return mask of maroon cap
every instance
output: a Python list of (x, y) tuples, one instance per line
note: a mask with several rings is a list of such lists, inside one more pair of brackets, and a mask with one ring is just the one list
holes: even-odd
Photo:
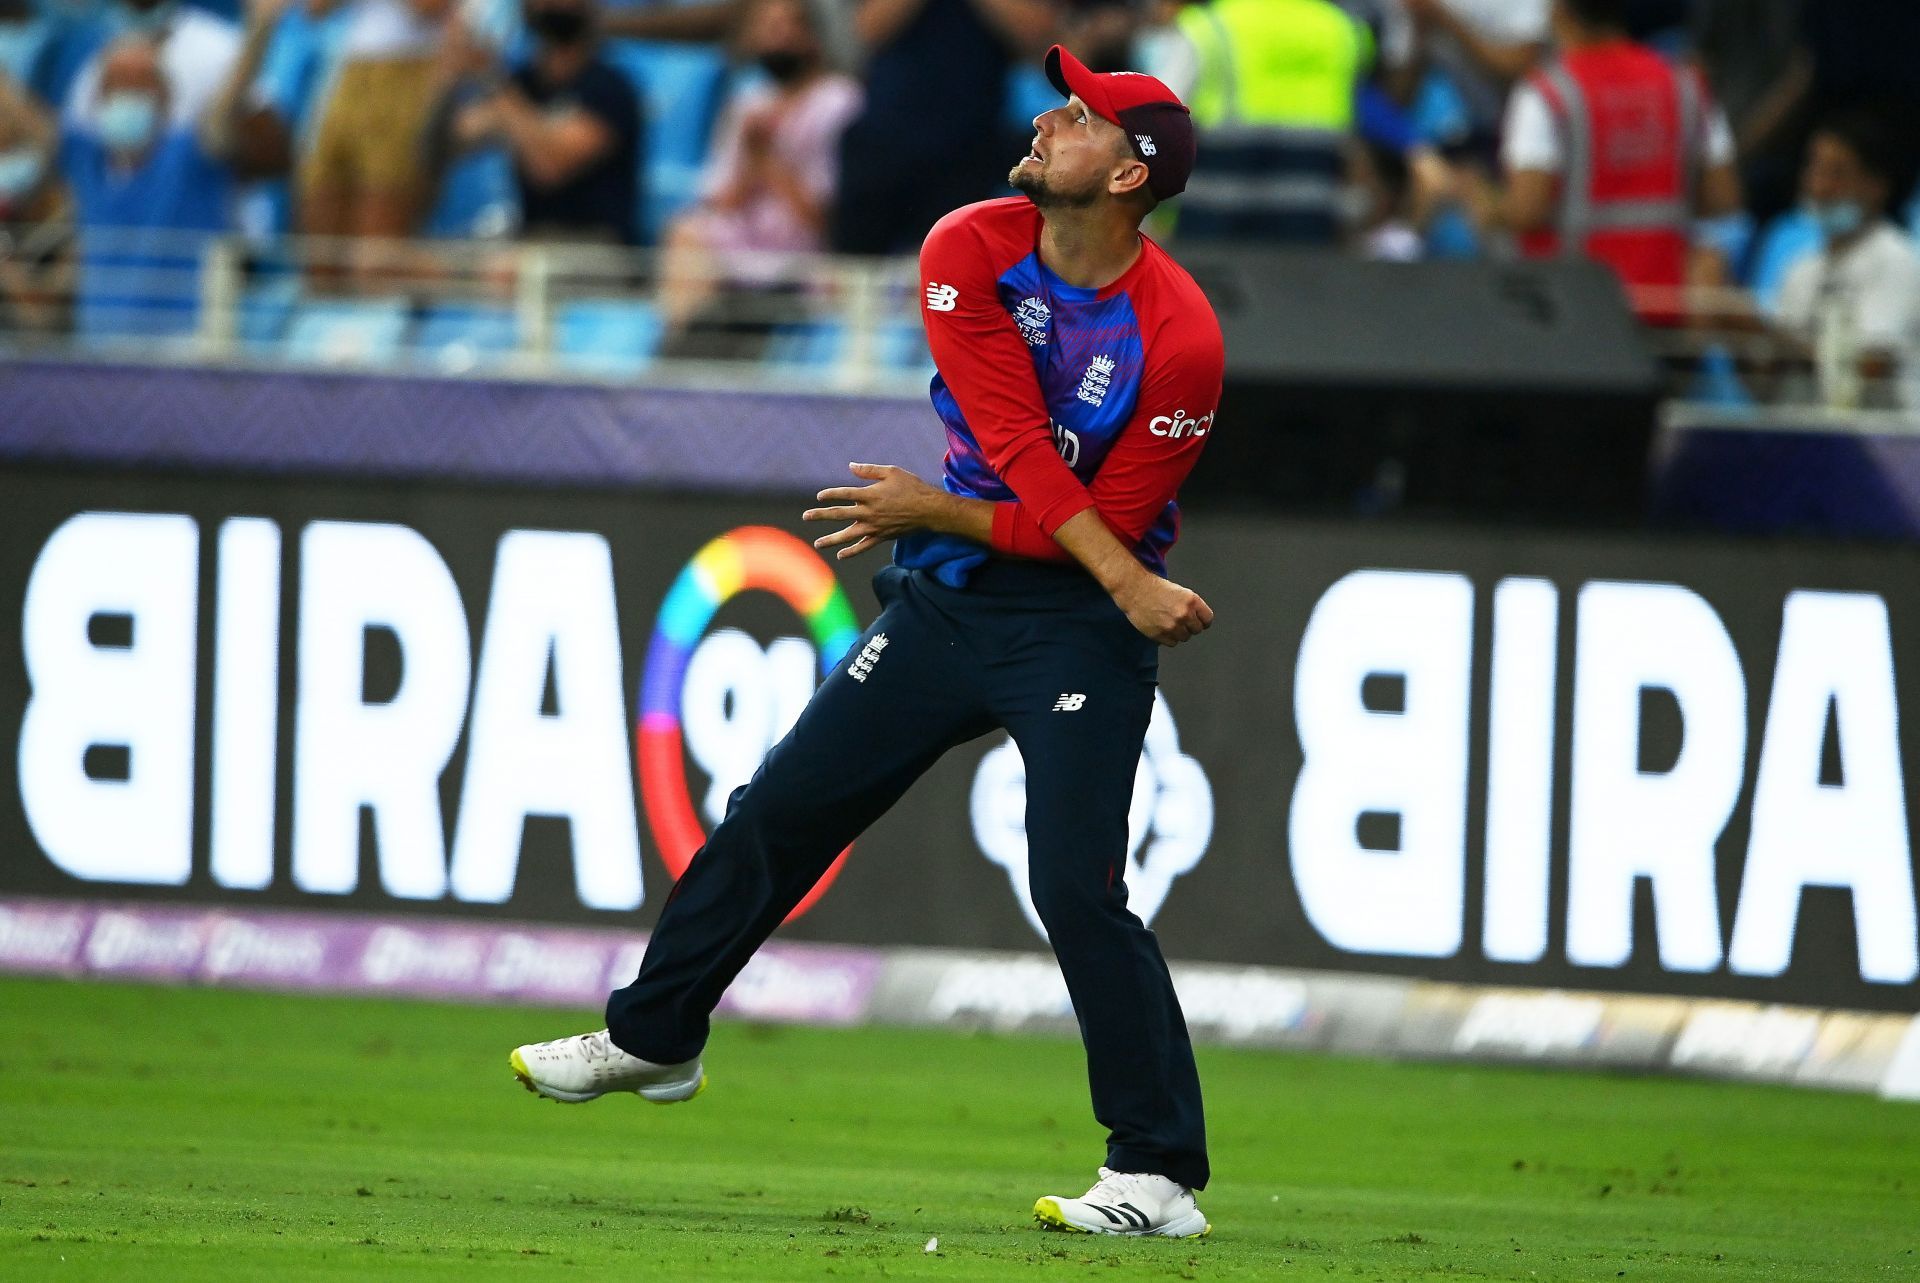
[(1149, 171), (1149, 190), (1162, 201), (1183, 192), (1195, 162), (1195, 136), (1190, 111), (1172, 90), (1155, 77), (1135, 72), (1094, 73), (1059, 44), (1048, 51), (1045, 65), (1048, 78), (1059, 93), (1078, 96), (1095, 113), (1124, 130), (1130, 146)]

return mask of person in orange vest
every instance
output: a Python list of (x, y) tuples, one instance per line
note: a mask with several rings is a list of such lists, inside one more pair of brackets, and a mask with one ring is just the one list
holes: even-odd
[(1636, 311), (1652, 322), (1674, 323), (1684, 312), (1678, 295), (1688, 278), (1693, 219), (1726, 215), (1739, 208), (1740, 194), (1731, 128), (1695, 70), (1676, 67), (1626, 35), (1626, 0), (1555, 0), (1553, 21), (1558, 57), (1517, 85), (1508, 105), (1502, 148), (1507, 181), (1499, 215), (1527, 257), (1584, 255), (1612, 267), (1635, 300)]

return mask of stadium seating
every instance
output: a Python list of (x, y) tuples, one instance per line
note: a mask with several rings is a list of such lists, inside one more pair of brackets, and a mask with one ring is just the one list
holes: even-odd
[(653, 304), (631, 299), (578, 299), (562, 304), (555, 310), (553, 332), (554, 356), (561, 365), (577, 372), (626, 377), (648, 369), (656, 356), (664, 324)]
[(243, 348), (252, 351), (275, 351), (286, 334), (301, 297), (302, 282), (297, 270), (281, 265), (261, 270), (259, 277), (245, 289), (239, 301), (236, 336)]
[(769, 338), (765, 358), (768, 363), (818, 368), (830, 367), (841, 359), (846, 350), (849, 336), (846, 326), (837, 319), (818, 319), (775, 326)]
[(1789, 269), (1801, 258), (1818, 251), (1822, 243), (1819, 229), (1810, 216), (1798, 209), (1775, 218), (1760, 234), (1752, 250), (1747, 282), (1761, 311), (1772, 312)]
[(472, 370), (484, 356), (511, 353), (518, 348), (521, 338), (516, 317), (511, 308), (474, 304), (443, 304), (429, 309), (420, 319), (409, 340), (411, 350), (447, 372), (458, 372)]
[(510, 161), (503, 148), (488, 148), (460, 158), (449, 167), (442, 182), (438, 200), (427, 221), (423, 234), (433, 237), (456, 238), (497, 238), (509, 232), (518, 222), (518, 196)]
[(409, 322), (408, 304), (403, 298), (308, 302), (299, 305), (291, 319), (286, 344), (288, 355), (297, 360), (321, 364), (389, 362), (398, 357)]
[(653, 244), (668, 219), (697, 196), (699, 177), (728, 74), (725, 56), (717, 47), (631, 40), (610, 41), (604, 51), (608, 60), (630, 78), (641, 92), (647, 119), (642, 151), (645, 173), (642, 207), (637, 213), (636, 230), (642, 243)]

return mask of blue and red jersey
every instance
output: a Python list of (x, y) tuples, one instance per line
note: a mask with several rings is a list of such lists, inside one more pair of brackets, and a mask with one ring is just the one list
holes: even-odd
[[(1040, 261), (1041, 212), (1023, 196), (968, 205), (942, 218), (925, 240), (920, 259), (923, 317), (936, 367), (930, 398), (948, 433), (942, 483), (951, 494), (996, 501), (992, 551), (1041, 560), (1071, 560), (1051, 536), (1066, 520), (1091, 507), (1150, 570), (1164, 574), (1166, 553), (1179, 535), (1177, 492), (1212, 430), (1222, 387), (1225, 348), (1213, 309), (1190, 275), (1144, 235), (1140, 256), (1119, 279), (1098, 290), (1070, 285)], [(897, 541), (894, 560), (958, 586), (991, 551), (955, 536), (920, 534)]]

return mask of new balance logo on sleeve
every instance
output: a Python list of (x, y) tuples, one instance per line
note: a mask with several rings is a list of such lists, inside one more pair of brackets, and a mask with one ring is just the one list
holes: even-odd
[(1083, 693), (1063, 693), (1058, 697), (1052, 711), (1059, 712), (1069, 712), (1078, 711), (1084, 706), (1087, 696)]
[(864, 683), (876, 664), (879, 657), (889, 643), (888, 635), (881, 633), (876, 635), (865, 644), (847, 669), (848, 675), (858, 682)]
[(925, 288), (926, 305), (930, 311), (943, 312), (950, 312), (954, 310), (958, 294), (957, 287), (945, 284), (929, 283)]

